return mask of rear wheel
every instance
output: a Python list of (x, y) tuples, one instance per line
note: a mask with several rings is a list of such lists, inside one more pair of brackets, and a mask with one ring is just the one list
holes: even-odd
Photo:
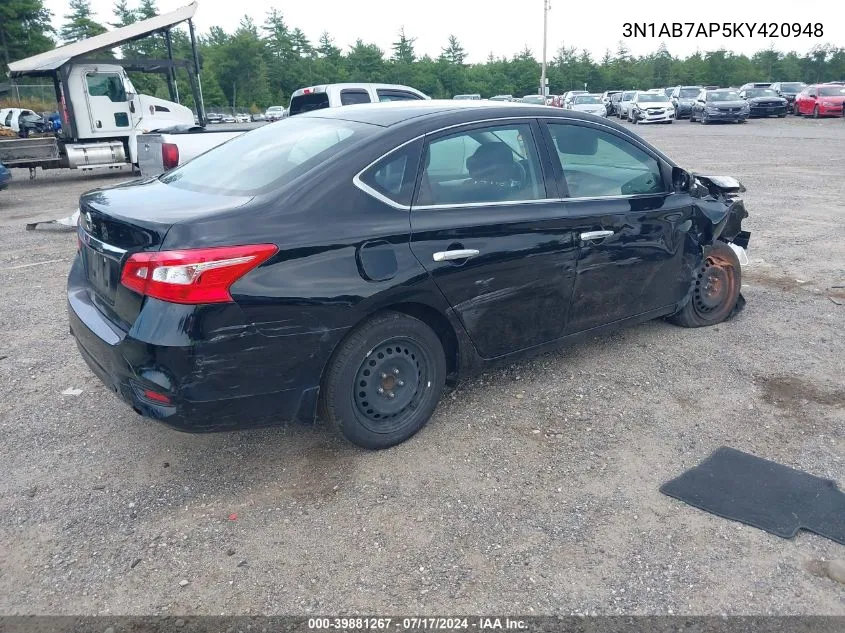
[(395, 312), (388, 312), (370, 319), (351, 333), (343, 342), (331, 361), (321, 389), (320, 416), (332, 424), (346, 439), (359, 446), (370, 449), (382, 449), (401, 443), (412, 436), (426, 424), (436, 407), (445, 382), (446, 362), (443, 347), (437, 335), (423, 321)]
[(741, 267), (736, 254), (726, 243), (720, 242), (707, 250), (704, 261), (695, 273), (691, 297), (686, 305), (678, 312), (670, 317), (670, 321), (684, 327), (700, 327), (714, 325), (723, 321), (731, 315), (739, 299), (741, 284)]
[(814, 105), (813, 113), (812, 115), (814, 119), (818, 119), (820, 115), (819, 112), (819, 108), (817, 104), (815, 107)]

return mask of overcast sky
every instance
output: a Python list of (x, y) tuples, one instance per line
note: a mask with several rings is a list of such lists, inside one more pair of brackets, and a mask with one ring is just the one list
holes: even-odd
[[(802, 54), (817, 44), (845, 45), (845, 21), (834, 17), (842, 13), (842, 3), (830, 0), (768, 1), (709, 0), (705, 3), (644, 0), (550, 0), (548, 32), (548, 58), (552, 58), (561, 44), (590, 50), (598, 60), (607, 48), (615, 51), (621, 39), (634, 55), (654, 52), (662, 40), (673, 55), (682, 56), (721, 48), (748, 54), (771, 47), (784, 51), (795, 50)], [(450, 33), (456, 35), (468, 53), (470, 62), (483, 61), (490, 52), (510, 57), (528, 46), (539, 60), (542, 52), (543, 20), (543, 0), (318, 0), (250, 0), (242, 3), (218, 0), (200, 0), (195, 23), (202, 33), (215, 24), (231, 32), (245, 11), (260, 25), (268, 9), (276, 6), (290, 26), (301, 28), (314, 43), (324, 30), (330, 33), (339, 47), (345, 48), (358, 38), (376, 44), (388, 53), (400, 27), (404, 26), (407, 35), (418, 38), (415, 45), (418, 54), (438, 55)], [(824, 37), (768, 38), (759, 36), (740, 38), (623, 38), (623, 24), (634, 21), (658, 23), (675, 22), (823, 23)], [(44, 0), (59, 28), (68, 9), (67, 0)], [(112, 21), (113, 0), (91, 0), (101, 22)], [(162, 13), (187, 4), (190, 0), (157, 0)]]

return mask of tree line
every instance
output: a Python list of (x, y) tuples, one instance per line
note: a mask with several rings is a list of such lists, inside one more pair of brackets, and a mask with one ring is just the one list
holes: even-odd
[[(231, 32), (216, 25), (199, 36), (200, 76), (206, 107), (235, 106), (256, 111), (271, 105), (285, 105), (295, 89), (311, 85), (340, 82), (376, 82), (408, 84), (435, 98), (448, 98), (460, 93), (525, 95), (538, 93), (540, 64), (529, 47), (510, 58), (489, 54), (483, 62), (467, 63), (468, 54), (456, 36), (450, 34), (438, 56), (419, 55), (415, 49), (416, 38), (401, 28), (388, 51), (362, 39), (343, 50), (326, 31), (313, 43), (302, 30), (287, 23), (279, 10), (271, 9), (259, 25), (246, 15)], [(796, 81), (815, 82), (845, 79), (845, 48), (819, 44), (804, 54), (766, 49), (749, 56), (720, 49), (676, 58), (662, 43), (652, 55), (633, 56), (621, 41), (596, 60), (589, 51), (561, 45), (550, 60), (547, 71), (550, 92), (558, 94), (571, 89), (587, 89), (595, 93), (610, 89), (644, 89), (682, 84), (736, 86), (749, 81)], [(141, 0), (133, 7), (125, 0), (115, 0), (112, 21), (102, 25), (94, 17), (88, 0), (69, 0), (69, 10), (57, 32), (51, 25), (52, 16), (40, 0), (4, 0), (0, 5), (0, 65), (78, 40), (159, 14), (155, 0)], [(153, 36), (122, 47), (121, 58), (166, 58), (165, 44), (162, 36)], [(133, 74), (131, 79), (139, 91), (167, 98), (167, 83), (163, 75)], [(190, 60), (190, 41), (183, 29), (172, 30), (174, 57)], [(185, 75), (176, 79), (183, 103), (193, 106)]]

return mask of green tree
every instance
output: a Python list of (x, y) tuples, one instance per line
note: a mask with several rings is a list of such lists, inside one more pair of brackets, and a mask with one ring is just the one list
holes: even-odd
[(407, 37), (405, 33), (404, 26), (399, 31), (399, 37), (398, 41), (393, 43), (392, 47), (393, 53), (390, 60), (399, 64), (412, 64), (416, 59), (414, 48), (414, 43), (417, 39)]
[(60, 31), (59, 35), (64, 43), (71, 43), (95, 36), (103, 33), (107, 30), (94, 19), (89, 0), (70, 0), (69, 4), (71, 12), (64, 16), (66, 21)]
[(441, 57), (451, 63), (460, 65), (463, 64), (466, 57), (466, 52), (455, 35), (449, 35), (447, 48), (442, 49)]
[(51, 23), (52, 13), (44, 7), (43, 0), (1, 0), (0, 5), (0, 77), (4, 77), (9, 63), (49, 50), (55, 45), (51, 36), (54, 32)]

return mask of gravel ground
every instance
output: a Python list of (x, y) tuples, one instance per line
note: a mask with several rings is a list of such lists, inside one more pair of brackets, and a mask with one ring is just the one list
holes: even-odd
[[(845, 588), (823, 573), (824, 561), (845, 558), (844, 546), (803, 531), (791, 541), (699, 511), (659, 494), (658, 487), (724, 444), (845, 483), (845, 289), (845, 122), (800, 120), (790, 117), (729, 126), (674, 125), (638, 128), (641, 134), (688, 168), (738, 176), (747, 187), (752, 265), (744, 270), (745, 311), (731, 321), (709, 329), (685, 330), (660, 321), (615, 333), (479, 377), (447, 395), (428, 426), (410, 442), (377, 454), (354, 449), (321, 425), (199, 436), (181, 434), (139, 417), (98, 383), (79, 356), (67, 330), (63, 285), (75, 247), (74, 234), (48, 227), (25, 233), (23, 222), (69, 215), (81, 191), (126, 180), (131, 174), (42, 173), (31, 183), (20, 169), (10, 190), (0, 193), (0, 328), (5, 334), (0, 345), (0, 462), (0, 614), (191, 614), (379, 612), (383, 613), (816, 614), (845, 614)], [(61, 395), (66, 388), (83, 389), (79, 396)]]

